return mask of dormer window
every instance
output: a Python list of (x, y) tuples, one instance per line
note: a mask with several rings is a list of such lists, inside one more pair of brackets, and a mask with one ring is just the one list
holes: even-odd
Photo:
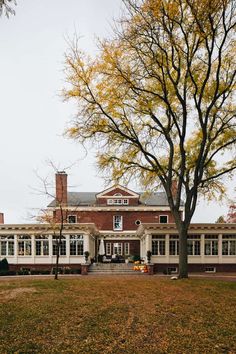
[(129, 200), (127, 199), (122, 199), (118, 198), (120, 199), (116, 198), (118, 199), (108, 199), (107, 202), (108, 205), (127, 205), (129, 204)]

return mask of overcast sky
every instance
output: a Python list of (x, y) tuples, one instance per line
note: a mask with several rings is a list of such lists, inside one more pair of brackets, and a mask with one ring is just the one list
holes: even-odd
[[(63, 168), (76, 162), (70, 170), (69, 185), (73, 186), (73, 191), (101, 191), (104, 187), (104, 180), (97, 174), (93, 152), (83, 159), (84, 153), (80, 146), (74, 142), (66, 139), (62, 136), (64, 129), (75, 113), (75, 107), (71, 104), (63, 102), (59, 92), (63, 87), (65, 77), (63, 72), (64, 62), (64, 54), (68, 46), (65, 38), (73, 38), (75, 31), (81, 36), (80, 43), (81, 48), (92, 54), (96, 52), (96, 36), (103, 37), (109, 37), (112, 19), (119, 17), (122, 0), (17, 0), (16, 15), (8, 19), (4, 17), (0, 17), (0, 171), (0, 211), (5, 213), (5, 223), (19, 223), (32, 222), (28, 215), (37, 213), (37, 209), (45, 207), (49, 201), (46, 197), (35, 193), (33, 189), (41, 189), (41, 184), (36, 176), (35, 171), (42, 177), (52, 174), (52, 169), (46, 164), (47, 159), (53, 161), (58, 168)], [(194, 222), (214, 222), (219, 215), (226, 213), (227, 209), (226, 202), (220, 206), (214, 202), (209, 205), (201, 201), (194, 218)], [(231, 189), (236, 184), (232, 182)]]

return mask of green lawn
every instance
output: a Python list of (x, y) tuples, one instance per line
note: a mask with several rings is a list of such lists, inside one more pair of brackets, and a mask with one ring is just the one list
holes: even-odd
[(25, 278), (6, 280), (0, 279), (0, 353), (106, 353), (130, 353), (135, 354), (142, 353), (236, 353), (236, 283), (213, 280), (206, 280), (194, 279), (174, 281), (164, 278), (145, 276), (113, 276), (101, 277), (85, 276), (74, 278), (66, 278), (56, 281), (52, 279), (33, 279)]

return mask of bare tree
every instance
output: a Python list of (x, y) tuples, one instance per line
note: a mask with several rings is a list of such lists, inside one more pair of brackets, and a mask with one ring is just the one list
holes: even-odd
[(15, 11), (12, 7), (11, 4), (17, 5), (16, 0), (0, 0), (0, 17), (4, 12), (7, 17), (9, 17), (11, 15), (15, 15)]
[[(59, 261), (63, 236), (63, 232), (65, 223), (67, 223), (67, 187), (65, 183), (66, 174), (64, 170), (63, 171), (59, 171), (55, 168), (54, 164), (50, 163), (54, 170), (56, 174), (56, 185), (48, 182), (48, 178), (43, 178), (38, 175), (42, 185), (43, 185), (43, 189), (42, 193), (54, 201), (50, 202), (51, 207), (47, 209), (42, 209), (39, 214), (36, 218), (39, 222), (47, 223), (51, 232), (53, 233), (53, 239), (56, 243), (56, 252), (55, 275), (55, 279), (58, 280), (59, 265)], [(54, 192), (56, 188), (56, 193)]]

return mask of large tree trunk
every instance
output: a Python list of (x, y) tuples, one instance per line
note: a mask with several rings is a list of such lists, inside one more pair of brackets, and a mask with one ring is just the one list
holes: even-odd
[(187, 242), (187, 236), (188, 232), (186, 228), (185, 227), (181, 227), (181, 228), (179, 231), (179, 278), (188, 278), (188, 261)]

